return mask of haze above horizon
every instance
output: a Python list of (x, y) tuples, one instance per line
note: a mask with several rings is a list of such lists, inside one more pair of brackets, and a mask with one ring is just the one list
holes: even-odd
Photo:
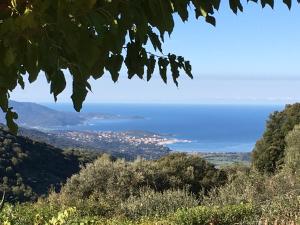
[[(162, 82), (158, 75), (148, 83), (144, 80), (134, 79), (128, 81), (125, 69), (121, 74), (121, 78), (115, 85), (107, 74), (97, 81), (91, 81), (93, 93), (89, 93), (86, 102), (91, 103), (123, 102), (132, 103), (187, 103), (191, 104), (212, 103), (226, 103), (273, 104), (292, 103), (300, 100), (300, 70), (299, 57), (300, 47), (299, 43), (300, 37), (300, 5), (294, 4), (290, 12), (281, 2), (275, 4), (275, 11), (267, 7), (262, 10), (260, 6), (253, 3), (246, 4), (243, 12), (236, 16), (230, 11), (224, 0), (220, 10), (216, 15), (217, 27), (213, 27), (207, 24), (203, 20), (197, 21), (193, 19), (184, 24), (178, 20), (173, 34), (170, 39), (166, 38), (164, 49), (165, 54), (171, 52), (184, 56), (191, 61), (193, 68), (194, 80), (190, 80), (185, 76), (181, 76), (178, 89), (171, 81), (166, 85)], [(29, 85), (33, 88), (23, 90), (17, 89), (12, 94), (12, 99), (19, 101), (44, 102), (53, 102), (53, 98), (50, 94), (45, 78), (41, 78), (34, 84)], [(59, 96), (58, 102), (71, 102), (71, 81), (66, 91)], [(67, 74), (69, 82), (72, 79)]]

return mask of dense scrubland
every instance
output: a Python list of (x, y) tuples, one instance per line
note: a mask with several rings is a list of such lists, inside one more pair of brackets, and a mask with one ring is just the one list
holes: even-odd
[[(171, 154), (156, 160), (146, 160), (139, 158), (134, 161), (127, 161), (115, 158), (105, 154), (92, 161), (96, 156), (76, 151), (63, 151), (44, 144), (34, 143), (28, 139), (16, 137), (3, 130), (1, 144), (1, 173), (2, 181), (0, 190), (6, 193), (5, 203), (0, 213), (1, 224), (14, 224), (21, 225), (34, 224), (38, 225), (61, 224), (126, 224), (130, 225), (139, 224), (184, 224), (191, 225), (218, 224), (222, 225), (243, 224), (300, 224), (300, 124), (300, 104), (287, 106), (283, 112), (276, 112), (270, 116), (264, 135), (257, 143), (253, 153), (251, 166), (237, 164), (223, 167), (217, 167), (197, 155), (178, 153)], [(39, 186), (44, 183), (43, 189)], [(44, 154), (48, 154), (44, 160)]]

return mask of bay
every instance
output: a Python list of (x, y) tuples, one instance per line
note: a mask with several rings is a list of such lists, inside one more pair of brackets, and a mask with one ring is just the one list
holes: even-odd
[[(87, 124), (69, 127), (67, 128), (74, 130), (107, 131), (146, 131), (156, 133), (170, 138), (170, 142), (166, 145), (175, 151), (200, 152), (248, 152), (252, 150), (256, 142), (262, 135), (266, 125), (266, 121), (271, 113), (277, 110), (282, 110), (284, 105), (220, 105), (172, 104), (119, 104), (85, 104), (82, 112), (94, 112), (107, 114), (120, 115), (121, 117), (128, 118), (136, 116), (136, 118), (126, 119), (96, 120), (91, 123)], [(47, 106), (60, 111), (74, 111), (71, 104), (46, 104)]]

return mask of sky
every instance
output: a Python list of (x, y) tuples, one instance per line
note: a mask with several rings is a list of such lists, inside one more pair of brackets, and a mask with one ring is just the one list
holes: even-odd
[[(169, 82), (166, 86), (156, 72), (150, 82), (136, 78), (128, 81), (126, 71), (122, 70), (120, 79), (116, 84), (111, 81), (109, 74), (98, 80), (90, 82), (93, 90), (87, 96), (86, 103), (105, 103), (109, 102), (134, 103), (177, 103), (200, 104), (216, 103), (225, 104), (271, 104), (292, 103), (300, 100), (300, 5), (294, 4), (290, 12), (280, 1), (276, 1), (274, 11), (268, 7), (264, 9), (254, 3), (245, 3), (244, 12), (236, 15), (229, 10), (228, 1), (223, 0), (220, 10), (215, 15), (218, 25), (214, 27), (206, 23), (202, 19), (198, 20), (193, 19), (193, 13), (189, 22), (183, 23), (177, 18), (174, 31), (170, 38), (166, 38), (164, 49), (165, 54), (170, 52), (182, 56), (190, 60), (193, 67), (194, 80), (190, 80), (184, 73), (179, 80), (178, 89), (172, 82), (170, 77)], [(36, 83), (26, 85), (25, 90), (17, 89), (11, 94), (11, 98), (18, 101), (43, 102), (53, 102), (53, 98), (50, 94), (49, 85), (42, 74)], [(58, 103), (71, 102), (71, 76), (66, 72), (67, 79), (69, 84), (65, 92), (58, 97)]]

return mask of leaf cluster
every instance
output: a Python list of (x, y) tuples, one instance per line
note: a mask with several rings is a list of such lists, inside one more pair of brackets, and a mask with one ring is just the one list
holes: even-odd
[(286, 147), (286, 137), (290, 131), (292, 131), (295, 126), (296, 125), (300, 124), (300, 103), (296, 103), (292, 105), (287, 105), (283, 111), (279, 112), (277, 111), (270, 115), (269, 119), (266, 125), (266, 129), (261, 139), (257, 141), (254, 149), (252, 155), (252, 162), (254, 167), (259, 171), (263, 173), (274, 173), (283, 166)]
[[(164, 54), (162, 46), (164, 42), (166, 34), (171, 35), (175, 25), (174, 16), (178, 15), (184, 23), (189, 19), (192, 10), (196, 18), (204, 18), (206, 22), (215, 25), (216, 21), (213, 15), (220, 6), (220, 0), (209, 0), (205, 1), (193, 0), (68, 0), (3, 0), (0, 5), (0, 72), (0, 107), (6, 114), (7, 124), (12, 131), (17, 132), (17, 126), (15, 122), (17, 115), (9, 105), (8, 101), (10, 94), (18, 85), (24, 88), (24, 77), (28, 75), (28, 80), (32, 83), (40, 76), (45, 75), (50, 86), (50, 91), (56, 101), (58, 95), (65, 90), (66, 84), (65, 72), (69, 71), (72, 76), (72, 82), (73, 92), (71, 96), (75, 109), (79, 111), (89, 91), (91, 91), (90, 79), (99, 79), (106, 71), (110, 73), (113, 81), (117, 82), (122, 66), (126, 67), (129, 79), (136, 76), (142, 79), (146, 73), (148, 82), (154, 73), (156, 65), (163, 81), (167, 83), (167, 74), (170, 69), (174, 83), (178, 85), (177, 80), (182, 70), (192, 79), (191, 64), (181, 56), (177, 56), (173, 54)], [(243, 11), (241, 0), (230, 0), (229, 5), (233, 12)], [(262, 7), (267, 5), (274, 6), (274, 0), (260, 0)], [(282, 0), (290, 9), (292, 0)], [(158, 55), (148, 51), (149, 46), (153, 46)]]

